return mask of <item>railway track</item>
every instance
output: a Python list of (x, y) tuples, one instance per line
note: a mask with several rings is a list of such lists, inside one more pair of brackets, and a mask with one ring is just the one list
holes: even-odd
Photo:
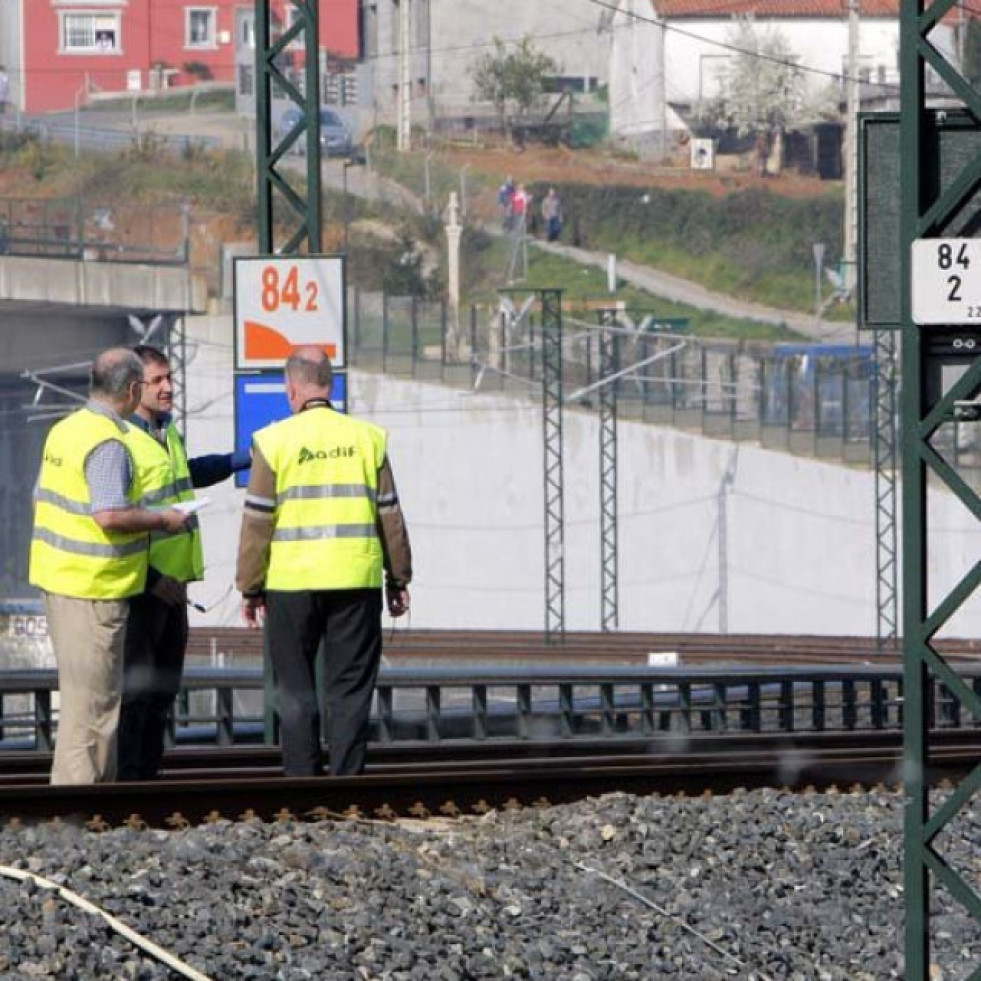
[[(524, 756), (506, 755), (501, 745), (478, 756), (469, 751), (439, 755), (421, 749), (374, 755), (364, 776), (352, 778), (286, 778), (279, 774), (278, 761), (266, 748), (179, 754), (169, 756), (164, 778), (156, 782), (51, 788), (40, 771), (7, 773), (0, 784), (0, 813), (6, 821), (71, 820), (95, 829), (127, 824), (136, 827), (182, 827), (204, 821), (284, 818), (313, 819), (339, 815), (375, 819), (483, 813), (490, 809), (566, 803), (610, 792), (678, 794), (725, 793), (739, 787), (818, 787), (896, 783), (902, 760), (901, 738), (897, 733), (830, 733), (790, 740), (786, 735), (691, 739), (684, 748), (608, 740), (570, 752), (556, 743)], [(981, 733), (947, 732), (935, 734), (930, 780), (960, 779), (976, 764), (981, 748)]]
[[(588, 663), (647, 664), (649, 654), (675, 654), (686, 664), (744, 663), (762, 665), (869, 663), (893, 663), (901, 657), (897, 649), (879, 650), (874, 637), (709, 634), (568, 632), (562, 644), (546, 644), (541, 633), (531, 631), (417, 630), (393, 632), (385, 638), (385, 655), (390, 661), (417, 660), (462, 663), (485, 662), (520, 662), (525, 664)], [(262, 660), (262, 635), (242, 628), (193, 628), (188, 652), (200, 659), (213, 658), (216, 654), (232, 655), (237, 663)], [(981, 640), (953, 639), (938, 642), (939, 652), (952, 661), (981, 661)]]

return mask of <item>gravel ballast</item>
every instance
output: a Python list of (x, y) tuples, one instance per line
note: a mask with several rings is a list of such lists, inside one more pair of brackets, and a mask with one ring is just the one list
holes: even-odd
[[(806, 979), (858, 981), (902, 977), (902, 798), (893, 791), (799, 794), (762, 790), (711, 798), (686, 799), (613, 795), (575, 805), (504, 812), (451, 822), (223, 822), (177, 831), (117, 829), (97, 834), (58, 823), (0, 830), (0, 864), (48, 878), (87, 899), (213, 981), (328, 979), (439, 981), (492, 978), (593, 979)], [(0, 876), (0, 978), (161, 979), (180, 976), (112, 931), (106, 922), (36, 884)], [(942, 893), (933, 919), (943, 980), (966, 977), (981, 961), (978, 925)], [(981, 815), (977, 807), (964, 811), (939, 844), (947, 860), (977, 885), (981, 876)]]

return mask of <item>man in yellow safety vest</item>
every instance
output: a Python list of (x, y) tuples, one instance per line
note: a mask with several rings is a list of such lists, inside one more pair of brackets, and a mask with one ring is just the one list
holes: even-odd
[[(188, 636), (187, 583), (204, 578), (203, 550), (197, 515), (191, 515), (186, 526), (175, 533), (152, 532), (146, 589), (131, 599), (125, 654), (125, 679), (119, 727), (119, 780), (150, 780), (156, 778), (163, 755), (168, 714), (179, 690)], [(182, 505), (194, 500), (193, 488), (208, 487), (249, 466), (249, 452), (201, 456), (189, 460), (172, 416), (174, 391), (172, 370), (168, 357), (156, 347), (141, 344), (133, 349), (144, 365), (140, 403), (130, 421), (150, 466), (144, 480), (144, 498), (155, 506)]]
[(258, 431), (253, 439), (251, 476), (244, 507), (236, 583), (243, 595), (243, 616), (252, 628), (265, 616), (280, 719), (284, 769), (291, 776), (322, 774), (319, 712), (314, 667), (318, 646), (324, 641), (330, 773), (334, 775), (358, 774), (363, 770), (371, 700), (380, 663), (383, 572), (388, 610), (394, 618), (408, 611), (411, 550), (387, 452), (387, 436), (382, 428), (335, 411), (328, 402), (333, 372), (327, 355), (318, 346), (298, 347), (285, 363), (286, 391), (293, 416)]
[(143, 481), (148, 463), (127, 420), (141, 399), (142, 363), (132, 351), (116, 347), (97, 356), (91, 370), (90, 397), (86, 405), (52, 427), (46, 440), (35, 495), (35, 514), (30, 556), (30, 582), (43, 590), (49, 631), (58, 665), (60, 707), (51, 783), (78, 784), (113, 781), (117, 771), (117, 735), (123, 676), (123, 659), (129, 598), (143, 591), (147, 572), (150, 532), (177, 533), (186, 526), (187, 516), (173, 509), (150, 510), (144, 506)]

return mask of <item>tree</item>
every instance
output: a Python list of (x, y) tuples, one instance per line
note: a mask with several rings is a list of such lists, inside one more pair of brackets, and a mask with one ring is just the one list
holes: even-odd
[(493, 39), (494, 50), (483, 55), (471, 69), (476, 99), (492, 102), (503, 124), (513, 114), (526, 115), (544, 91), (544, 83), (546, 76), (557, 73), (557, 64), (551, 57), (534, 48), (529, 37), (524, 38), (510, 49), (496, 35)]
[(718, 74), (724, 94), (710, 106), (708, 114), (713, 121), (735, 129), (739, 135), (758, 134), (764, 156), (784, 132), (805, 115), (803, 75), (787, 39), (778, 29), (766, 30), (761, 28), (749, 17), (737, 18), (737, 24), (727, 40), (735, 51)]

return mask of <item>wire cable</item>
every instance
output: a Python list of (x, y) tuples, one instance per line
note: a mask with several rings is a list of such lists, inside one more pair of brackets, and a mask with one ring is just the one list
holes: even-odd
[(691, 926), (681, 917), (671, 912), (649, 899), (622, 880), (614, 878), (600, 870), (588, 866), (578, 861), (575, 866), (582, 871), (600, 878), (626, 893), (639, 902), (653, 910), (662, 916), (675, 922), (684, 930), (696, 937), (715, 952), (736, 964), (744, 971), (754, 970), (762, 981), (775, 981), (772, 977), (757, 969), (753, 969), (745, 962), (741, 960), (714, 942), (708, 937)]
[(112, 930), (129, 941), (150, 956), (191, 981), (213, 981), (208, 976), (196, 970), (162, 948), (148, 940), (128, 926), (88, 900), (53, 881), (32, 873), (6, 866), (0, 866), (0, 875), (19, 881), (31, 881), (41, 888), (55, 893), (61, 898), (85, 912), (102, 918)]

